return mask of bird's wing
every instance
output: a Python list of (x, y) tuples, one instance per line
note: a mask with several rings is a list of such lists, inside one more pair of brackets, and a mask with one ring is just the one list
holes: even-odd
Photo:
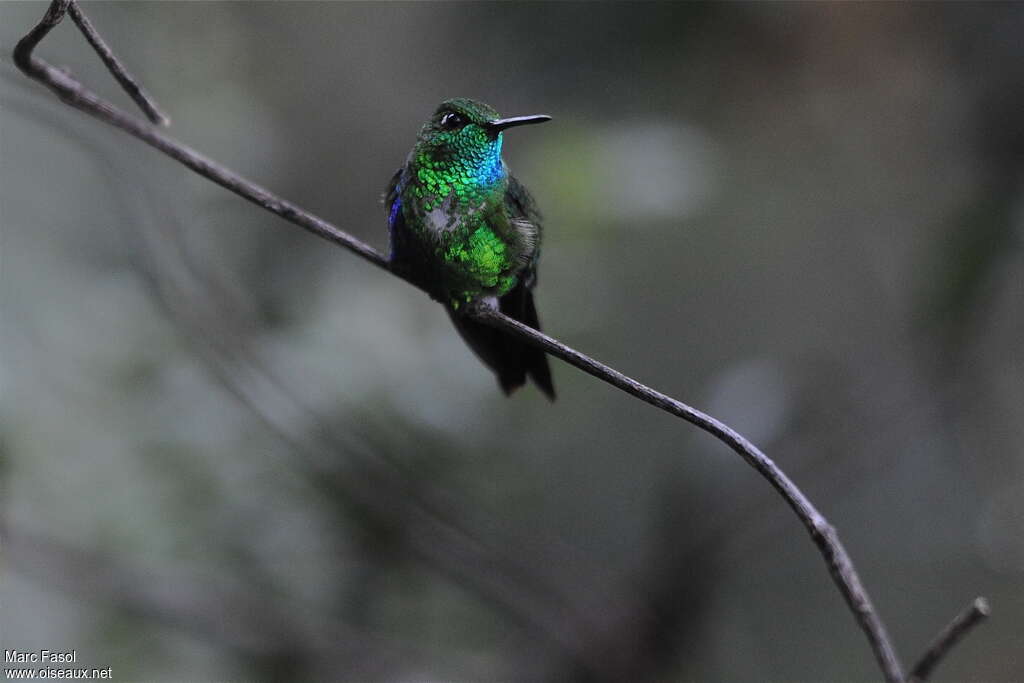
[(391, 215), (394, 210), (394, 206), (399, 197), (399, 185), (403, 171), (401, 166), (393, 175), (390, 180), (384, 195), (384, 205), (389, 217), (389, 225), (393, 220)]
[(396, 263), (396, 253), (402, 250), (401, 242), (404, 218), (402, 214), (400, 196), (401, 190), (400, 185), (404, 168), (400, 167), (393, 175), (384, 194), (384, 204), (388, 219), (390, 250), (390, 260)]
[[(536, 282), (541, 226), (541, 216), (530, 193), (514, 176), (510, 175), (505, 203), (511, 224), (524, 243), (524, 267), (515, 288), (498, 300), (501, 312), (537, 330), (541, 329), (533, 298), (532, 289)], [(497, 371), (501, 386), (507, 394), (526, 381), (529, 376), (552, 401), (556, 396), (547, 359), (545, 352), (501, 334), (497, 340), (492, 337), (481, 337), (480, 342), (492, 341), (492, 357), (496, 349), (500, 357), (495, 361), (488, 361), (484, 352), (477, 348), (477, 353)]]
[(533, 287), (537, 261), (539, 257), (539, 251), (541, 232), (541, 216), (532, 197), (523, 184), (510, 174), (509, 178), (505, 204), (508, 208), (509, 217), (516, 232), (523, 241), (525, 247), (523, 251), (526, 261), (523, 276), (524, 283), (527, 288)]
[(539, 227), (541, 216), (532, 197), (523, 184), (519, 182), (515, 176), (510, 175), (506, 193), (507, 203), (513, 213), (513, 217), (530, 221)]

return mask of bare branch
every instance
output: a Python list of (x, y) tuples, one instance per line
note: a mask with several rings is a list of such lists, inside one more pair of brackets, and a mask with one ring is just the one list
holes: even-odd
[(908, 680), (913, 683), (922, 683), (927, 680), (937, 665), (960, 640), (973, 628), (987, 618), (990, 614), (990, 607), (988, 601), (982, 597), (978, 597), (952, 620), (936, 637), (911, 671)]
[[(682, 419), (709, 433), (730, 447), (772, 484), (800, 518), (826, 562), (832, 577), (865, 634), (886, 680), (892, 682), (905, 681), (902, 669), (888, 634), (835, 530), (799, 489), (772, 460), (736, 431), (712, 417), (641, 383), (544, 334), (489, 308), (476, 306), (465, 312), (480, 321), (513, 335), (645, 402)], [(147, 123), (129, 115), (90, 92), (69, 76), (32, 55), (33, 49), (68, 11), (101, 57), (109, 55), (104, 61), (131, 95), (133, 85), (126, 85), (116, 69), (120, 68), (95, 30), (72, 0), (53, 0), (43, 20), (19, 42), (14, 54), (15, 62), (27, 75), (49, 87), (66, 103), (130, 134), (180, 162), (192, 170), (265, 209), (321, 237), (350, 250), (375, 265), (399, 277), (383, 254), (324, 220), (279, 197), (188, 147), (164, 135)], [(942, 655), (979, 617), (966, 616), (966, 626), (951, 625), (928, 653), (939, 652), (933, 657), (927, 657), (915, 669), (927, 674)]]

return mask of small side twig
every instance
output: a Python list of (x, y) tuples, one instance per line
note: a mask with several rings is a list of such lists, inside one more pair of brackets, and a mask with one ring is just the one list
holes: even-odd
[(158, 107), (155, 102), (128, 71), (112, 51), (77, 5), (73, 1), (68, 7), (68, 12), (75, 23), (113, 76), (126, 92), (146, 115), (149, 120), (155, 124), (165, 126), (170, 125), (170, 120)]
[(929, 677), (937, 665), (948, 653), (967, 633), (990, 615), (990, 607), (988, 601), (982, 597), (978, 597), (952, 620), (936, 637), (911, 671), (908, 680), (912, 683), (924, 683)]
[[(559, 341), (487, 307), (474, 306), (465, 314), (514, 336), (647, 403), (691, 423), (725, 443), (772, 484), (801, 520), (828, 566), (830, 574), (867, 638), (885, 679), (891, 683), (904, 683), (904, 674), (888, 634), (834, 528), (778, 466), (747, 439), (724, 423), (577, 351)], [(402, 274), (392, 269), (385, 255), (322, 219), (285, 200), (155, 129), (152, 125), (126, 113), (93, 94), (68, 75), (32, 55), (33, 50), (68, 11), (114, 75), (153, 121), (153, 115), (141, 101), (150, 102), (132, 78), (125, 82), (117, 72), (127, 75), (73, 0), (53, 0), (43, 19), (18, 44), (13, 55), (17, 65), (30, 77), (49, 87), (67, 104), (132, 135), (216, 183), (313, 234), (344, 247), (373, 264), (405, 280)], [(947, 628), (914, 670), (922, 681), (948, 649), (980, 618), (973, 613), (986, 611), (977, 601), (974, 610)]]

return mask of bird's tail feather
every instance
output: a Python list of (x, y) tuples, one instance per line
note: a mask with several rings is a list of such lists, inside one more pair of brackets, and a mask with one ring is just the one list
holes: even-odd
[[(528, 376), (551, 401), (556, 398), (546, 354), (542, 351), (520, 341), (494, 328), (450, 312), (453, 322), (463, 339), (479, 358), (496, 373), (501, 389), (508, 395), (524, 384)], [(535, 329), (541, 330), (531, 291), (521, 284), (499, 300), (499, 311)]]

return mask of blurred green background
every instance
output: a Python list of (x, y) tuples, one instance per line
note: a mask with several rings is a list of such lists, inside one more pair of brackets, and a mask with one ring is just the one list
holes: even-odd
[[(5, 649), (77, 648), (80, 666), (112, 667), (116, 680), (233, 680), (866, 681), (880, 678), (869, 648), (802, 527), (770, 487), (721, 443), (562, 364), (552, 363), (560, 400), (551, 405), (532, 387), (508, 399), (459, 339), (442, 310), (416, 290), (224, 191), (134, 140), (66, 107), (18, 73), (9, 58), (15, 43), (43, 14), (46, 4), (0, 2), (0, 497), (4, 530), (0, 615)], [(478, 97), (507, 114), (551, 113), (553, 123), (507, 134), (505, 159), (535, 195), (547, 219), (537, 301), (545, 330), (573, 346), (731, 423), (778, 461), (837, 527), (908, 666), (953, 614), (977, 595), (989, 596), (995, 613), (938, 670), (935, 681), (1024, 680), (1024, 49), (1024, 4), (94, 3), (84, 5), (93, 22), (174, 120), (170, 134), (382, 249), (387, 241), (380, 195), (426, 116), (447, 96)], [(68, 20), (44, 42), (38, 54), (125, 107), (131, 106)]]

